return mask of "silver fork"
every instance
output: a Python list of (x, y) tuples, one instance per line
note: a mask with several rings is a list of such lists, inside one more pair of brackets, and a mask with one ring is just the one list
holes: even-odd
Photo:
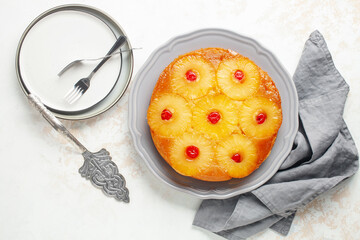
[(88, 77), (80, 79), (68, 93), (64, 96), (65, 100), (70, 104), (72, 104), (76, 101), (87, 91), (90, 86), (90, 82), (92, 78), (94, 75), (107, 60), (110, 59), (111, 55), (113, 52), (124, 44), (126, 40), (126, 36), (120, 36), (116, 41), (109, 51), (106, 55), (106, 56), (94, 69), (89, 75)]
[(111, 57), (115, 55), (131, 51), (142, 49), (143, 48), (129, 48), (131, 49), (121, 50), (120, 48), (120, 50), (109, 55), (102, 56), (102, 57), (95, 58), (91, 58), (79, 59), (73, 61), (66, 65), (57, 75), (60, 77), (67, 71), (71, 68), (75, 66), (84, 62), (94, 61), (98, 61), (103, 59), (107, 57)]

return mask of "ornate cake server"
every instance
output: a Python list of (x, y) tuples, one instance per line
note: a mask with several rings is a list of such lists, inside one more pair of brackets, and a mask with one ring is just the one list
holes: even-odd
[(43, 104), (39, 98), (32, 94), (28, 94), (28, 100), (56, 130), (61, 133), (76, 144), (82, 152), (84, 159), (84, 164), (79, 170), (80, 175), (91, 181), (94, 186), (101, 189), (107, 196), (113, 197), (117, 200), (129, 203), (129, 192), (125, 185), (126, 185), (125, 179), (118, 171), (116, 164), (111, 159), (109, 152), (104, 148), (97, 152), (93, 153), (87, 150), (65, 127)]

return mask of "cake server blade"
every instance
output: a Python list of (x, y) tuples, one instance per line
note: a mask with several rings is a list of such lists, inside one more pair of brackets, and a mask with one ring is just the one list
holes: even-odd
[(118, 167), (112, 160), (108, 151), (104, 148), (99, 151), (94, 153), (87, 150), (65, 127), (44, 105), (38, 97), (29, 93), (28, 98), (29, 102), (33, 105), (52, 126), (56, 130), (61, 133), (77, 145), (82, 152), (84, 159), (84, 165), (78, 170), (81, 176), (89, 180), (96, 187), (102, 190), (105, 195), (116, 198), (114, 199), (128, 203), (130, 201), (129, 196), (129, 192), (126, 186), (126, 182), (123, 176), (118, 171)]

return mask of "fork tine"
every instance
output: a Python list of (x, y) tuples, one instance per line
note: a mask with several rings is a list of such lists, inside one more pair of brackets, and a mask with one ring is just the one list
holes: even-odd
[(74, 87), (68, 91), (64, 96), (64, 99), (66, 99), (76, 91), (76, 88)]
[(79, 86), (78, 88), (77, 86), (76, 89), (75, 87), (73, 91), (66, 99), (66, 101), (69, 103), (77, 96), (80, 90)]
[(78, 95), (74, 98), (73, 98), (71, 102), (68, 103), (71, 104), (72, 104), (76, 101), (82, 96), (84, 91), (83, 90), (83, 89), (78, 88), (81, 90), (76, 94)]
[(74, 88), (72, 92), (64, 99), (69, 103), (70, 101), (76, 93), (78, 89), (76, 88)]
[(78, 89), (74, 95), (73, 95), (71, 100), (69, 102), (71, 105), (74, 101), (75, 100), (80, 96), (81, 96), (81, 88), (78, 88)]

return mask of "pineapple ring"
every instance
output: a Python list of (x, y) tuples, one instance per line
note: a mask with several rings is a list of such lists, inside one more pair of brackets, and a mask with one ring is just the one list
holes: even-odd
[[(218, 68), (217, 73), (217, 77), (218, 85), (222, 92), (232, 99), (237, 100), (243, 100), (253, 95), (258, 91), (260, 84), (260, 73), (257, 66), (253, 62), (248, 59), (244, 57), (238, 56), (238, 57), (226, 59), (221, 62)], [(237, 74), (240, 69), (243, 75), (241, 80), (237, 80)]]
[[(170, 71), (170, 83), (173, 90), (177, 93), (189, 100), (195, 99), (199, 98), (208, 94), (210, 90), (215, 86), (215, 70), (212, 64), (204, 58), (200, 56), (196, 55), (187, 55), (177, 60), (172, 67)], [(195, 79), (187, 80), (187, 74), (190, 69), (196, 75)]]
[(266, 138), (274, 136), (277, 133), (282, 121), (282, 112), (280, 108), (273, 102), (266, 98), (262, 97), (255, 97), (244, 101), (240, 109), (240, 113), (239, 118), (240, 127), (247, 136), (255, 138)]
[[(193, 109), (193, 116), (192, 125), (194, 129), (202, 133), (206, 136), (213, 139), (218, 140), (232, 133), (236, 129), (238, 122), (238, 112), (236, 104), (230, 99), (224, 95), (209, 95), (203, 98), (202, 98), (196, 102), (196, 105)], [(215, 124), (210, 122), (209, 117), (214, 112), (220, 114), (220, 118)]]
[[(198, 134), (194, 133), (187, 133), (176, 139), (170, 151), (170, 162), (172, 167), (178, 172), (183, 175), (188, 176), (194, 176), (200, 174), (208, 169), (212, 164), (215, 155), (214, 148), (211, 142), (204, 137)], [(198, 155), (194, 158), (188, 156), (186, 152), (188, 147), (194, 146), (199, 149)]]
[[(182, 134), (184, 129), (186, 129), (190, 126), (191, 120), (192, 115), (191, 110), (186, 100), (182, 97), (178, 95), (174, 94), (164, 94), (159, 97), (153, 99), (150, 104), (147, 115), (148, 122), (151, 129), (156, 132), (160, 135), (164, 137), (175, 137)], [(164, 110), (168, 110), (170, 113), (165, 119), (163, 116)]]
[[(216, 157), (219, 164), (231, 177), (236, 178), (242, 178), (247, 176), (254, 171), (257, 167), (257, 157), (258, 159), (257, 149), (255, 145), (249, 138), (242, 134), (233, 134), (220, 143), (216, 151)], [(236, 154), (240, 155), (239, 163), (233, 159)]]

